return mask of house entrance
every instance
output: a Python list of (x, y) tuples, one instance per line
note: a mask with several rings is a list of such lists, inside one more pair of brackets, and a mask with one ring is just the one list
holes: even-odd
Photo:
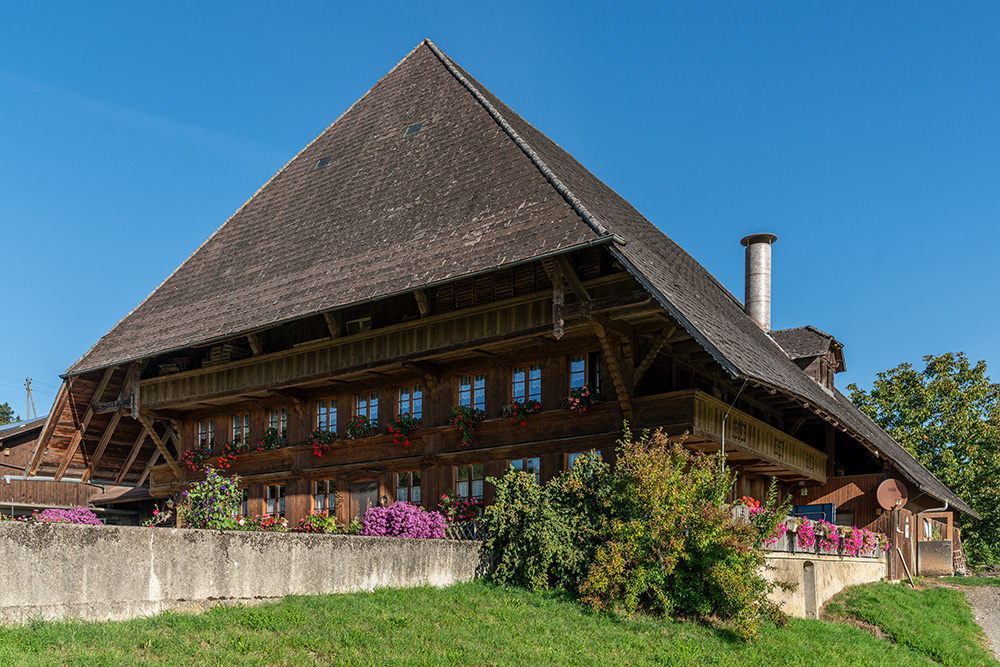
[(349, 493), (351, 518), (363, 519), (364, 515), (368, 508), (378, 506), (379, 494), (379, 485), (377, 481), (373, 480), (351, 483)]

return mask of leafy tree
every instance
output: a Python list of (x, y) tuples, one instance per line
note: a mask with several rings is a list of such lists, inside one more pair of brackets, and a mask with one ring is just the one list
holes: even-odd
[(20, 418), (14, 414), (14, 409), (6, 402), (0, 405), (0, 425), (10, 424), (11, 423), (20, 421)]
[(982, 519), (964, 519), (962, 534), (968, 556), (972, 562), (997, 562), (1000, 558), (1000, 464), (1000, 385), (990, 382), (984, 360), (972, 365), (963, 352), (924, 356), (925, 367), (921, 372), (907, 362), (879, 374), (869, 393), (854, 384), (848, 386), (852, 401), (974, 509)]

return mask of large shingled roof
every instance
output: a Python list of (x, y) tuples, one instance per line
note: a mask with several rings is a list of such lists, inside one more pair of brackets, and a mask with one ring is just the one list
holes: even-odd
[[(971, 509), (838, 392), (831, 392), (810, 379), (745, 313), (740, 302), (699, 263), (558, 145), (506, 106), (429, 41), (423, 42), (255, 194), (162, 284), (67, 371), (73, 374), (236, 335), (314, 313), (378, 298), (585, 244), (612, 234), (626, 241), (610, 245), (613, 254), (729, 373), (783, 393), (834, 420), (889, 458), (922, 490), (972, 515)], [(422, 122), (421, 131), (404, 137), (409, 126)]]

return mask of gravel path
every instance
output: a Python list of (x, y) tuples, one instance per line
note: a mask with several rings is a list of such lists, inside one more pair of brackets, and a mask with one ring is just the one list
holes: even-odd
[(1000, 661), (1000, 587), (980, 586), (955, 586), (965, 593), (969, 602), (973, 609), (976, 620), (984, 630), (990, 643), (990, 647), (996, 657)]

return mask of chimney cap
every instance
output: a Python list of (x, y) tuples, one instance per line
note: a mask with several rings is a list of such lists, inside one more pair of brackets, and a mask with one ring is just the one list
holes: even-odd
[(750, 244), (763, 243), (771, 244), (775, 242), (777, 238), (776, 234), (768, 233), (758, 233), (749, 235), (741, 239), (741, 245), (745, 246), (749, 246)]

